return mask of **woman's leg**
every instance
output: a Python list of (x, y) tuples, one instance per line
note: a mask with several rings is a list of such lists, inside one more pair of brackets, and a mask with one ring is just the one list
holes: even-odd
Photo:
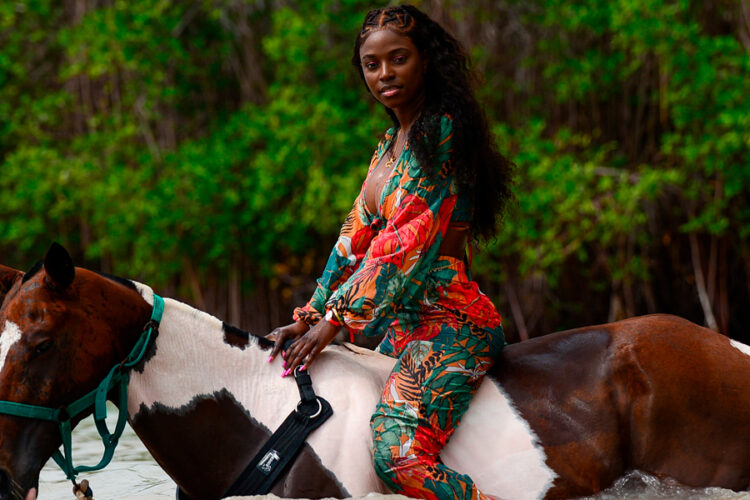
[(395, 492), (418, 498), (428, 498), (440, 500), (488, 498), (480, 493), (470, 478), (451, 469), (439, 462), (439, 454), (459, 423), (484, 375), (491, 365), (490, 348), (486, 343), (465, 339), (447, 345), (428, 341), (415, 341), (408, 344), (399, 359), (384, 389), (381, 400), (372, 418), (374, 463), (378, 475)]

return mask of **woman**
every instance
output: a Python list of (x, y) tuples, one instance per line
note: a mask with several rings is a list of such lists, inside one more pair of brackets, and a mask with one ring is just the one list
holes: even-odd
[(352, 334), (384, 335), (377, 351), (398, 359), (372, 418), (374, 464), (380, 477), (395, 492), (421, 498), (484, 498), (468, 476), (460, 474), (440, 463), (438, 454), (452, 434), (483, 377), (504, 345), (500, 315), (469, 275), (466, 251), (468, 238), (491, 237), (510, 193), (511, 164), (492, 148), (487, 123), (472, 92), (466, 58), (455, 39), (422, 12), (410, 5), (369, 11), (355, 44), (353, 61), (371, 94), (383, 105), (395, 124), (383, 137), (372, 158), (368, 174), (309, 303), (294, 312), (295, 323), (275, 330), (276, 345), (269, 362), (281, 351), (285, 339), (298, 338), (284, 354), (284, 377), (298, 366), (305, 370), (343, 326)]

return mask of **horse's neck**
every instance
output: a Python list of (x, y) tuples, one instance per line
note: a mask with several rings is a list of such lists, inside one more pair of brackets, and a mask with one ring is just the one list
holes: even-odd
[[(271, 364), (266, 362), (270, 352), (260, 348), (258, 340), (251, 336), (246, 346), (239, 347), (227, 344), (222, 322), (213, 316), (172, 299), (165, 299), (165, 308), (155, 345), (155, 355), (146, 361), (142, 372), (133, 371), (129, 388), (129, 412), (131, 419), (137, 419), (139, 411), (152, 411), (159, 406), (161, 410), (178, 412), (186, 410), (202, 396), (210, 396), (219, 393), (227, 393), (239, 402), (246, 411), (259, 421), (276, 421), (296, 398), (295, 384), (288, 379), (281, 379), (280, 360)], [(146, 301), (153, 303), (153, 293), (146, 287), (142, 287), (141, 292)]]

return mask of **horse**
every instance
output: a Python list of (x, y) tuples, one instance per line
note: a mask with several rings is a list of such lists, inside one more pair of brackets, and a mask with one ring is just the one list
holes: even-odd
[[(443, 462), (468, 475), (490, 496), (509, 499), (566, 498), (595, 494), (632, 469), (699, 487), (714, 486), (745, 491), (750, 485), (750, 347), (673, 315), (652, 315), (556, 333), (507, 346), (475, 397), (462, 422), (441, 455)], [(219, 499), (299, 400), (292, 377), (281, 377), (281, 361), (268, 362), (272, 342), (261, 336), (250, 334), (176, 300), (166, 299), (159, 331), (131, 372), (125, 410), (132, 428), (155, 459), (189, 499)], [(111, 367), (123, 361), (150, 318), (155, 295), (149, 286), (75, 267), (66, 249), (54, 243), (41, 262), (26, 273), (0, 266), (0, 399), (54, 408), (64, 406), (96, 387)], [(369, 418), (395, 360), (349, 344), (328, 346), (309, 370), (317, 393), (332, 404), (334, 415), (310, 436), (294, 463), (271, 490), (281, 497), (343, 497), (388, 491), (376, 475), (371, 462)], [(0, 499), (36, 499), (40, 469), (62, 442), (56, 424), (12, 415), (0, 415)]]

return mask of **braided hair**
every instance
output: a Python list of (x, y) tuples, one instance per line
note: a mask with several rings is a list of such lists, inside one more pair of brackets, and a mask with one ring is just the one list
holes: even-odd
[[(507, 203), (513, 196), (511, 188), (514, 165), (496, 150), (492, 142), (486, 118), (474, 95), (471, 82), (473, 77), (466, 54), (456, 39), (420, 10), (410, 4), (373, 10), (367, 13), (355, 43), (352, 61), (366, 85), (359, 49), (373, 30), (388, 29), (409, 37), (427, 62), (427, 68), (424, 76), (425, 98), (422, 111), (408, 131), (409, 144), (423, 169), (430, 175), (433, 163), (431, 158), (440, 134), (440, 117), (448, 113), (453, 120), (452, 161), (459, 189), (470, 195), (474, 210), (471, 229), (474, 239), (489, 239), (494, 235)], [(385, 107), (396, 128), (401, 126), (394, 112)]]

